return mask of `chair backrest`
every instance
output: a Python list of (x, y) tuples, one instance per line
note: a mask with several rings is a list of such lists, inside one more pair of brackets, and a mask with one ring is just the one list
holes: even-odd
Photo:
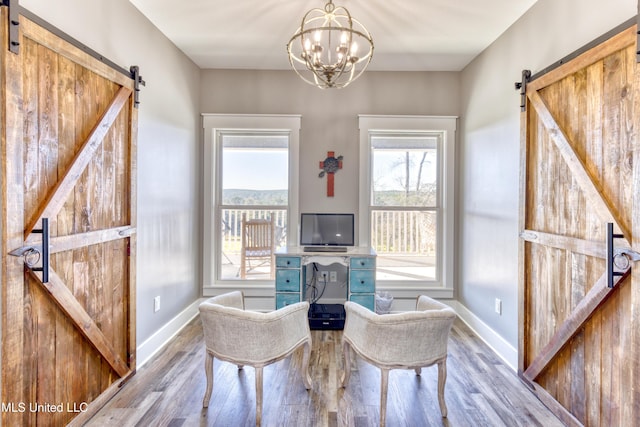
[(200, 304), (199, 309), (203, 328), (206, 348), (220, 359), (237, 362), (248, 365), (265, 364), (288, 352), (305, 340), (310, 338), (310, 332), (308, 322), (308, 315), (309, 303), (305, 301), (289, 305), (277, 310), (269, 312), (263, 312), (247, 311), (243, 309), (242, 293), (234, 292), (209, 299)]
[(273, 219), (273, 215), (271, 215), (270, 219), (256, 219), (246, 220), (246, 214), (242, 214), (242, 247), (244, 251), (253, 254), (269, 254), (275, 252), (275, 224)]
[(431, 309), (393, 314), (378, 315), (355, 303), (349, 301), (345, 303), (346, 319), (343, 337), (349, 341), (352, 346), (380, 365), (417, 366), (426, 366), (441, 358), (446, 356), (449, 333), (456, 316), (455, 312), (449, 307)]

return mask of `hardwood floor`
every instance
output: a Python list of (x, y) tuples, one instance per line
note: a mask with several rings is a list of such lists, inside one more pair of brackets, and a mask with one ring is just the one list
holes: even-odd
[[(441, 418), (437, 400), (437, 367), (424, 368), (420, 377), (412, 371), (395, 370), (390, 372), (387, 414), (387, 426), (534, 426), (549, 427), (562, 425), (554, 415), (548, 411), (504, 363), (458, 319), (452, 331), (449, 347), (448, 372), (445, 394), (449, 414), (447, 419)], [(253, 368), (238, 370), (236, 366), (215, 360), (213, 393), (208, 410), (201, 407), (206, 382), (204, 368), (204, 347), (200, 319), (196, 318), (128, 382), (124, 387), (87, 425), (92, 426), (225, 426), (255, 426), (255, 389)], [(301, 351), (264, 369), (264, 393), (263, 426), (375, 426), (379, 424), (380, 371), (356, 357), (350, 381), (345, 390), (338, 387), (342, 370), (341, 331), (312, 331), (313, 343), (311, 362), (312, 390), (306, 391), (300, 374)]]

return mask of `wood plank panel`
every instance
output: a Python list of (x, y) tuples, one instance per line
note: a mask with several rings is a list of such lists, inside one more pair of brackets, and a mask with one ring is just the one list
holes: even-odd
[[(584, 191), (589, 202), (597, 211), (602, 222), (613, 222), (623, 235), (629, 236), (630, 234), (628, 227), (618, 221), (619, 215), (619, 209), (614, 206), (615, 202), (609, 200), (610, 196), (608, 193), (605, 197), (604, 191), (586, 172), (584, 165), (581, 160), (577, 157), (572, 144), (562, 130), (557, 124), (549, 111), (545, 102), (537, 92), (532, 92), (530, 98), (533, 105), (556, 145), (578, 181), (582, 191)], [(553, 212), (549, 215), (553, 217)]]
[[(29, 224), (25, 231), (25, 237), (27, 237), (43, 217), (53, 217), (58, 213), (83, 172), (102, 144), (103, 139), (120, 112), (122, 108), (126, 103), (131, 93), (129, 89), (121, 88), (113, 100), (82, 145), (82, 149), (77, 153), (71, 166), (65, 173), (62, 178), (56, 182), (55, 189), (41, 202), (38, 210)], [(98, 191), (102, 191), (101, 187), (93, 187), (89, 186), (89, 190)], [(99, 94), (94, 95), (101, 99)], [(95, 123), (94, 119), (89, 122)], [(94, 171), (94, 173), (99, 173), (99, 171)]]
[[(640, 388), (637, 384), (637, 379), (640, 374), (640, 314), (637, 309), (640, 305), (640, 269), (637, 265), (632, 270), (632, 285), (630, 291), (629, 303), (636, 309), (631, 312), (630, 325), (631, 335), (628, 342), (630, 349), (624, 360), (622, 369), (627, 375), (622, 379), (623, 390), (631, 390), (629, 394), (624, 394), (625, 404), (623, 408), (623, 420), (640, 420)], [(633, 215), (631, 219), (633, 236), (632, 247), (640, 253), (640, 192), (637, 187), (633, 192), (633, 198), (632, 203)], [(640, 150), (636, 148), (633, 152), (632, 162), (633, 168), (632, 182), (640, 184)], [(636, 71), (633, 77), (632, 90), (634, 99), (640, 100), (640, 72)], [(638, 148), (640, 144), (640, 131), (634, 126), (631, 137)], [(634, 102), (632, 116), (636, 119), (640, 114), (640, 103)]]
[[(12, 284), (12, 292), (2, 291), (2, 376), (2, 402), (63, 402), (104, 404), (101, 393), (114, 395), (113, 383), (127, 379), (135, 368), (135, 311), (128, 306), (135, 303), (135, 280), (131, 279), (136, 258), (131, 256), (131, 243), (135, 230), (133, 193), (135, 144), (130, 143), (136, 115), (128, 110), (133, 108), (132, 81), (116, 72), (122, 85), (104, 78), (114, 72), (95, 60), (21, 17), (23, 31), (20, 55), (0, 53), (6, 84), (2, 86), (2, 109), (12, 113), (1, 116), (3, 167), (12, 176), (2, 179), (3, 224), (11, 224), (1, 229), (4, 254), (25, 244), (25, 237), (45, 213), (50, 219), (50, 231), (54, 248), (51, 260), (50, 283), (43, 287), (37, 274), (24, 274), (21, 259), (3, 255), (3, 284)], [(27, 411), (18, 414), (2, 413), (2, 423), (8, 425), (63, 425), (73, 418), (73, 413), (49, 413)], [(95, 155), (87, 155), (82, 145), (91, 145)], [(1, 33), (6, 37), (6, 14)], [(83, 156), (84, 167), (78, 167), (78, 158)], [(29, 240), (37, 244), (40, 237), (30, 236)], [(55, 190), (63, 185), (67, 194)], [(112, 98), (117, 106), (110, 108)], [(31, 218), (25, 226), (24, 217)], [(12, 324), (10, 333), (7, 320)]]
[(637, 415), (633, 409), (623, 408), (631, 390), (640, 388), (637, 376), (625, 356), (633, 346), (638, 310), (633, 304), (632, 278), (623, 277), (612, 290), (605, 287), (604, 228), (606, 222), (614, 222), (629, 241), (621, 245), (628, 247), (633, 238), (635, 211), (634, 202), (640, 183), (634, 176), (634, 153), (638, 152), (637, 127), (640, 97), (638, 74), (635, 58), (635, 34), (625, 30), (627, 41), (615, 36), (610, 46), (602, 46), (528, 86), (528, 105), (534, 107), (522, 118), (528, 122), (523, 125), (527, 160), (521, 197), (524, 211), (521, 232), (524, 266), (520, 268), (523, 317), (520, 348), (525, 354), (520, 359), (520, 370), (539, 396), (565, 420), (590, 425), (632, 425)]

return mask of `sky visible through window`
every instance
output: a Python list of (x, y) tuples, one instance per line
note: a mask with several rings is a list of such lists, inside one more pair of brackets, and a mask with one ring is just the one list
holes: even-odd
[[(415, 151), (396, 149), (376, 149), (373, 156), (374, 170), (374, 189), (377, 191), (404, 191), (406, 182), (406, 166), (407, 158), (406, 153), (409, 153), (409, 159), (410, 173), (409, 182), (410, 186), (415, 187), (417, 178), (417, 170), (421, 161), (424, 161), (423, 168), (420, 175), (420, 180), (422, 184), (435, 184), (437, 176), (436, 150), (430, 149)], [(423, 153), (427, 153), (423, 160)]]
[(286, 149), (247, 149), (225, 148), (223, 156), (223, 189), (237, 189), (262, 191), (267, 190), (286, 190), (288, 186), (288, 154)]

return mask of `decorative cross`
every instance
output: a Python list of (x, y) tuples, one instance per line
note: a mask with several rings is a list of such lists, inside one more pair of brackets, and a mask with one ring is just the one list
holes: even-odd
[(327, 197), (334, 197), (334, 174), (340, 169), (342, 169), (342, 162), (343, 156), (341, 155), (336, 158), (334, 151), (327, 151), (327, 158), (323, 161), (319, 161), (319, 166), (322, 170), (319, 175), (320, 179), (327, 173)]

